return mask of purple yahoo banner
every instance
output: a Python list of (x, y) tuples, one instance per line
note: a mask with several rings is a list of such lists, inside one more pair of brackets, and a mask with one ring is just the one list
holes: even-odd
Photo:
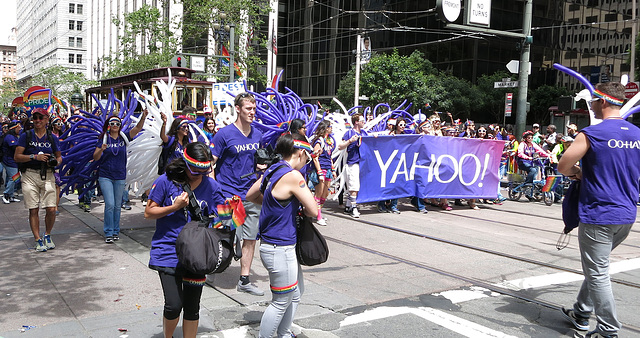
[(395, 136), (363, 137), (361, 147), (360, 178), (361, 186), (357, 199), (358, 203), (414, 196), (425, 198), (496, 198), (499, 184), (498, 172), (504, 141), (489, 140), (420, 135), (400, 135)]

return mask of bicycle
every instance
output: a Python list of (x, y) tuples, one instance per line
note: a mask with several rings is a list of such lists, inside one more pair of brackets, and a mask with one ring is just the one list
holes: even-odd
[(539, 159), (535, 159), (537, 166), (541, 167), (542, 171), (542, 180), (534, 180), (533, 183), (528, 183), (524, 182), (520, 183), (511, 179), (508, 186), (508, 195), (510, 200), (517, 201), (522, 197), (523, 193), (532, 201), (543, 201), (547, 206), (551, 206), (554, 201), (554, 191), (546, 192), (542, 191), (546, 181), (546, 177), (550, 176), (549, 174), (553, 172), (548, 160), (544, 161), (544, 162)]

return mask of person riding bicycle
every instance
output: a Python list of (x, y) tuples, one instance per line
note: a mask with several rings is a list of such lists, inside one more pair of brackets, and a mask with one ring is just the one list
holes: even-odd
[[(533, 161), (536, 154), (542, 157), (547, 157), (551, 156), (540, 147), (540, 146), (533, 142), (533, 131), (525, 131), (523, 134), (523, 139), (518, 148), (518, 167), (527, 172), (525, 183), (533, 183), (534, 180), (538, 173), (539, 165)], [(529, 191), (526, 197), (530, 200), (533, 200), (533, 196), (531, 196)]]

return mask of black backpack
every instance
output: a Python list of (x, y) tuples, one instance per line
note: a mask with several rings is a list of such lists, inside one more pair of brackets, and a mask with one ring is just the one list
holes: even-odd
[(219, 228), (210, 228), (210, 218), (203, 214), (191, 189), (188, 184), (182, 184), (183, 190), (189, 194), (189, 204), (188, 208), (194, 221), (186, 224), (180, 232), (176, 241), (176, 254), (181, 265), (187, 270), (195, 274), (202, 275), (214, 273), (221, 273), (229, 266), (234, 256), (238, 259), (242, 256), (241, 251), (241, 245), (237, 244), (238, 253), (234, 253), (234, 243), (236, 230), (230, 230)]

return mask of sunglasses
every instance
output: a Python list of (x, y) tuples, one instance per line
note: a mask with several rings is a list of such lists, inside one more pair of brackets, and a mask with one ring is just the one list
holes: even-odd
[(398, 124), (398, 127), (404, 127), (407, 125), (403, 123), (402, 124)]
[(592, 103), (596, 102), (600, 100), (602, 100), (602, 98), (592, 98), (592, 99), (588, 101), (591, 103)]
[(486, 131), (484, 130), (478, 130), (478, 133), (486, 133)]
[(184, 130), (188, 129), (188, 125), (186, 124), (182, 124), (184, 125), (179, 126), (179, 129), (183, 129)]
[(109, 122), (109, 126), (116, 127), (120, 127), (121, 125), (121, 123), (117, 121), (111, 121), (113, 122)]
[(60, 126), (58, 127), (63, 126), (63, 123), (62, 122), (58, 122), (53, 124), (56, 126)]
[(38, 114), (34, 115), (32, 115), (32, 120), (36, 121), (37, 120), (42, 120), (46, 119), (46, 116)]

